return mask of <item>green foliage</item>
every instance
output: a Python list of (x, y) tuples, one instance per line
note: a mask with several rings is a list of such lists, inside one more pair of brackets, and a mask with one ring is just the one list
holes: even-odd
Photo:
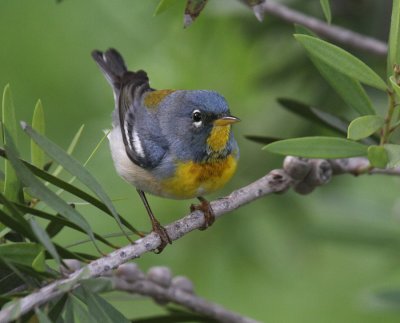
[(302, 138), (296, 138), (283, 140), (272, 143), (262, 148), (268, 151), (284, 155), (290, 155), (311, 158), (345, 158), (359, 156), (367, 156), (367, 146), (366, 146), (347, 139), (331, 137), (306, 137)]
[(370, 162), (373, 167), (381, 168), (385, 168), (388, 162), (388, 157), (387, 152), (383, 146), (375, 146), (373, 145), (368, 147), (368, 158)]
[(389, 35), (388, 51), (387, 66), (387, 76), (389, 77), (392, 75), (395, 64), (400, 64), (400, 0), (393, 0), (393, 1), (390, 30)]
[(323, 11), (325, 18), (330, 25), (332, 18), (330, 5), (330, 1), (328, 0), (320, 0), (321, 7)]
[(372, 135), (377, 131), (381, 129), (385, 122), (383, 118), (379, 116), (371, 115), (366, 115), (368, 116), (363, 116), (355, 119), (351, 122), (348, 128), (347, 137), (348, 139), (357, 140), (363, 139)]
[(369, 67), (363, 62), (351, 54), (339, 47), (317, 38), (311, 36), (296, 34), (295, 37), (305, 48), (311, 56), (321, 60), (329, 66), (341, 73), (349, 77), (376, 88), (385, 91), (387, 87), (383, 80)]

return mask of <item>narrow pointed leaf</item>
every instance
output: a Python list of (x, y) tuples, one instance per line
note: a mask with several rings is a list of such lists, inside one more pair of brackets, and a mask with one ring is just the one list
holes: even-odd
[(348, 128), (348, 136), (347, 134), (348, 139), (359, 140), (370, 136), (380, 129), (381, 129), (384, 124), (384, 118), (374, 115), (366, 115), (368, 116), (363, 116), (355, 119), (351, 122)]
[[(45, 124), (43, 107), (41, 101), (39, 100), (36, 105), (34, 110), (32, 122), (32, 127), (39, 133), (43, 135), (44, 135), (45, 131)], [(32, 139), (31, 142), (31, 163), (42, 170), (45, 164), (45, 156), (43, 151), (37, 145)]]
[(319, 59), (336, 70), (346, 75), (363, 83), (384, 91), (386, 91), (387, 87), (384, 81), (369, 67), (363, 62), (351, 54), (339, 47), (317, 38), (307, 35), (295, 34), (295, 38), (303, 45), (310, 55)]
[(288, 139), (272, 143), (262, 148), (270, 152), (285, 155), (290, 155), (309, 158), (344, 158), (360, 156), (367, 156), (367, 146), (361, 144), (347, 139), (332, 137), (304, 137), (300, 138)]
[(9, 243), (0, 245), (0, 260), (5, 259), (5, 260), (13, 263), (18, 264), (24, 265), (30, 267), (34, 261), (43, 250), (43, 248), (40, 244), (34, 243)]
[(155, 16), (160, 14), (164, 12), (174, 5), (178, 3), (178, 0), (160, 0), (155, 10), (154, 15)]
[(19, 177), (27, 188), (30, 194), (45, 202), (49, 206), (58, 212), (67, 219), (83, 229), (92, 239), (94, 241), (93, 233), (88, 223), (81, 214), (80, 214), (52, 191), (47, 188), (43, 183), (38, 180), (18, 158), (16, 151), (9, 139), (8, 133), (4, 132), (9, 143), (5, 148), (8, 159), (18, 174)]
[(98, 196), (101, 201), (105, 204), (112, 214), (119, 225), (122, 231), (124, 232), (120, 218), (113, 205), (110, 199), (95, 178), (82, 166), (74, 159), (70, 156), (63, 150), (55, 144), (45, 137), (41, 136), (36, 132), (29, 126), (24, 123), (22, 125), (23, 129), (52, 159), (56, 160), (59, 164), (63, 165), (66, 170), (71, 174), (75, 176)]
[[(2, 107), (2, 122), (3, 132), (4, 132), (6, 128), (15, 144), (17, 145), (17, 126), (15, 114), (15, 110), (12, 97), (11, 90), (9, 85), (7, 85), (4, 90), (3, 94)], [(22, 202), (23, 200), (22, 185), (16, 174), (9, 161), (5, 161), (5, 180), (4, 193), (7, 199), (13, 201), (17, 201)], [(7, 145), (7, 139), (5, 138), (3, 133), (3, 143)]]
[(390, 144), (385, 144), (384, 146), (387, 152), (388, 158), (388, 162), (387, 167), (389, 168), (400, 167), (400, 145)]
[[(371, 101), (366, 92), (360, 83), (360, 82), (338, 71), (321, 60), (314, 56), (310, 55), (310, 59), (320, 73), (338, 94), (350, 108), (354, 109), (359, 115), (363, 115), (376, 114)], [(296, 26), (296, 32), (314, 37), (318, 37), (308, 29), (301, 26)]]
[(87, 309), (83, 304), (75, 295), (71, 294), (69, 298), (71, 302), (75, 319), (74, 323), (75, 322), (96, 323), (97, 323), (96, 318), (90, 315), (90, 314)]
[(385, 168), (388, 162), (389, 161), (387, 152), (383, 146), (372, 146), (368, 147), (368, 158), (372, 166), (379, 168)]
[(246, 135), (245, 138), (252, 141), (257, 142), (255, 143), (267, 144), (283, 139), (281, 138), (280, 138), (264, 136), (250, 135)]
[(39, 323), (53, 323), (45, 313), (38, 308), (36, 308), (35, 311), (37, 318), (39, 321)]
[(45, 252), (43, 248), (42, 249), (40, 252), (33, 261), (32, 264), (32, 268), (36, 271), (40, 272), (44, 272), (46, 268), (45, 263)]
[(320, 0), (320, 2), (325, 18), (330, 25), (332, 17), (331, 13), (330, 2), (329, 0), (328, 0)]
[(400, 64), (400, 0), (393, 0), (392, 9), (391, 22), (389, 36), (388, 48), (387, 71), (387, 76), (390, 77), (393, 73), (393, 69), (395, 64)]
[(61, 314), (65, 307), (66, 303), (68, 299), (68, 294), (64, 294), (56, 303), (50, 310), (48, 316), (50, 320), (56, 322), (59, 317), (60, 319)]
[(295, 100), (283, 98), (278, 98), (278, 103), (283, 107), (293, 113), (308, 120), (321, 125), (322, 126), (327, 127), (333, 130), (342, 134), (346, 134), (348, 124), (344, 121), (337, 117), (333, 115)]
[[(67, 153), (68, 155), (72, 155), (72, 154), (75, 149), (75, 148), (79, 141), (84, 129), (84, 123), (78, 130), (74, 136), (70, 144), (67, 149)], [(59, 164), (54, 171), (52, 175), (54, 176), (58, 176), (61, 172), (63, 170), (63, 166), (60, 164)]]
[(59, 265), (61, 265), (61, 260), (54, 245), (50, 238), (46, 232), (34, 219), (30, 219), (30, 224), (33, 231), (36, 237), (57, 263)]
[[(115, 322), (126, 323), (130, 322), (124, 315), (102, 297), (95, 293), (92, 293), (92, 298), (89, 304), (89, 302), (88, 301), (89, 311), (93, 310), (98, 307), (102, 308), (103, 312), (106, 313), (107, 317), (109, 318), (110, 322)], [(92, 300), (97, 305), (93, 306), (92, 305)]]
[(2, 230), (1, 237), (2, 238), (8, 233), (12, 230), (13, 230), (24, 236), (28, 238), (33, 237), (33, 235), (30, 231), (29, 232), (25, 226), (2, 210), (0, 208), (0, 223), (2, 224), (5, 229)]

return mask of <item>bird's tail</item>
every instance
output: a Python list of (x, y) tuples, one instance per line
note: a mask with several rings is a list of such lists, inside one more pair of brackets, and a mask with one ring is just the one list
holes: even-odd
[(118, 51), (114, 49), (109, 49), (104, 53), (95, 49), (92, 53), (92, 56), (102, 71), (105, 77), (109, 83), (113, 88), (114, 92), (118, 92), (122, 85), (123, 78), (126, 72), (128, 72), (124, 61), (122, 57)]

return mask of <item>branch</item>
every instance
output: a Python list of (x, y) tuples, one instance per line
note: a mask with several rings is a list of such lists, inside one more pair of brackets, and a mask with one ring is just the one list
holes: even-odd
[(265, 0), (259, 4), (252, 7), (255, 14), (258, 19), (262, 21), (264, 13), (268, 13), (290, 23), (298, 24), (306, 27), (323, 37), (348, 46), (352, 48), (364, 50), (377, 55), (384, 56), (387, 54), (387, 45), (383, 42), (379, 40), (359, 34), (342, 27), (329, 24), (323, 21), (296, 11), (276, 2), (268, 0)]
[[(284, 162), (283, 169), (273, 170), (265, 176), (248, 185), (233, 192), (229, 195), (211, 202), (211, 206), (217, 218), (262, 197), (285, 191), (291, 187), (300, 194), (308, 194), (318, 186), (328, 183), (333, 175), (346, 174), (358, 175), (365, 174), (383, 174), (400, 176), (400, 168), (390, 169), (370, 169), (368, 160), (364, 158), (355, 158), (331, 160), (316, 159), (310, 160), (288, 156)], [(35, 308), (50, 301), (66, 292), (79, 286), (81, 281), (88, 278), (105, 275), (115, 268), (128, 261), (139, 257), (145, 253), (157, 249), (161, 241), (157, 234), (153, 232), (131, 244), (116, 250), (104, 257), (98, 259), (71, 274), (66, 278), (55, 281), (3, 308), (0, 312), (0, 322), (7, 322), (15, 319)], [(201, 228), (204, 224), (203, 214), (199, 211), (194, 211), (185, 217), (170, 224), (165, 227), (172, 241), (177, 240), (192, 231)]]
[(115, 274), (111, 279), (114, 289), (142, 295), (153, 298), (159, 304), (164, 305), (170, 302), (177, 304), (186, 308), (193, 312), (216, 320), (220, 322), (237, 323), (257, 323), (258, 321), (245, 317), (227, 310), (220, 306), (203, 299), (194, 294), (192, 282), (185, 277), (181, 276), (172, 277), (171, 271), (166, 267), (154, 267), (149, 270), (146, 277), (134, 263), (120, 265)]

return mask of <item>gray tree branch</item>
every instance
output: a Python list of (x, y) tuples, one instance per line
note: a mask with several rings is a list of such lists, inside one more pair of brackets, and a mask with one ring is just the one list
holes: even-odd
[[(400, 175), (400, 168), (390, 169), (370, 169), (368, 160), (364, 158), (356, 158), (332, 160), (310, 160), (287, 156), (282, 169), (273, 170), (263, 177), (246, 186), (234, 191), (229, 195), (211, 202), (211, 206), (217, 218), (262, 197), (286, 191), (291, 187), (300, 194), (310, 193), (316, 187), (328, 183), (333, 175), (346, 174), (360, 175), (365, 174), (375, 174)], [(130, 260), (140, 257), (144, 253), (157, 249), (160, 244), (160, 239), (157, 234), (151, 233), (146, 236), (125, 247), (116, 250), (107, 255), (92, 262), (62, 279), (57, 280), (43, 287), (37, 291), (14, 302), (0, 311), (0, 322), (8, 322), (17, 318), (38, 306), (46, 303), (60, 295), (79, 286), (81, 281), (88, 278), (106, 275), (111, 270)], [(204, 223), (203, 213), (196, 211), (166, 226), (166, 230), (173, 241), (177, 240), (192, 231), (201, 228)]]
[(262, 20), (265, 13), (275, 16), (287, 22), (301, 25), (306, 27), (323, 37), (356, 49), (360, 49), (378, 55), (383, 56), (387, 54), (387, 45), (382, 41), (369, 37), (360, 34), (349, 30), (342, 27), (330, 24), (311, 16), (306, 15), (277, 2), (268, 0), (264, 0), (263, 2), (252, 7), (257, 19)]

